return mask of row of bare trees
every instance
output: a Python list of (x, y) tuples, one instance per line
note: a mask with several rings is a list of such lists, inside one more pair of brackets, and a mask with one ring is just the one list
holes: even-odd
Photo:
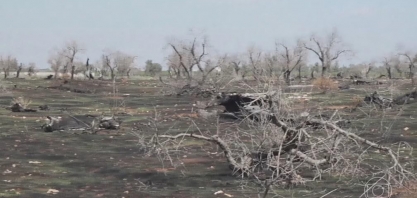
[[(195, 83), (202, 85), (213, 74), (231, 75), (235, 79), (243, 79), (249, 75), (257, 81), (262, 81), (266, 78), (279, 80), (281, 78), (288, 84), (290, 84), (294, 71), (298, 71), (297, 78), (301, 79), (301, 70), (307, 67), (307, 60), (309, 53), (311, 58), (318, 60), (318, 64), (310, 68), (310, 76), (314, 79), (314, 72), (321, 72), (322, 77), (328, 76), (330, 68), (336, 66), (339, 58), (343, 56), (349, 56), (353, 54), (349, 48), (342, 40), (339, 33), (335, 30), (323, 37), (316, 35), (312, 35), (309, 41), (298, 40), (294, 43), (275, 42), (275, 50), (265, 52), (253, 46), (244, 53), (231, 55), (227, 54), (219, 55), (214, 53), (206, 37), (196, 37), (168, 43), (170, 53), (167, 58), (168, 73), (171, 79), (185, 79), (188, 84)], [(72, 80), (77, 73), (84, 72), (88, 78), (94, 73), (103, 77), (108, 75), (112, 80), (118, 75), (124, 75), (128, 77), (135, 66), (136, 56), (119, 51), (105, 51), (99, 60), (92, 64), (85, 63), (80, 60), (80, 55), (86, 51), (75, 41), (67, 42), (61, 49), (56, 49), (51, 54), (48, 62), (56, 77), (61, 73), (65, 74), (69, 73)], [(408, 69), (408, 77), (413, 80), (415, 65), (417, 61), (417, 55), (407, 52), (383, 58), (380, 63), (386, 70), (387, 77), (392, 79), (392, 71), (395, 70), (402, 76), (405, 64)], [(6, 78), (11, 70), (20, 71), (20, 67), (13, 62), (11, 57), (2, 61), (2, 69)], [(379, 63), (375, 61), (358, 65), (357, 69), (365, 78)]]
[(337, 31), (334, 31), (325, 38), (313, 35), (309, 42), (299, 40), (293, 44), (287, 44), (280, 42), (275, 42), (275, 50), (271, 52), (264, 52), (252, 46), (243, 54), (214, 56), (209, 53), (207, 39), (195, 37), (191, 40), (184, 40), (180, 42), (174, 42), (168, 43), (172, 53), (168, 57), (168, 72), (171, 78), (179, 79), (184, 78), (190, 82), (195, 80), (200, 84), (204, 83), (209, 75), (214, 71), (221, 71), (221, 73), (232, 74), (236, 77), (243, 78), (249, 74), (256, 80), (260, 81), (265, 77), (271, 78), (275, 76), (278, 80), (281, 76), (287, 84), (290, 84), (291, 75), (295, 69), (299, 72), (297, 78), (301, 78), (301, 71), (302, 67), (306, 66), (308, 52), (310, 52), (320, 60), (322, 71), (321, 75), (325, 76), (328, 70), (340, 56), (347, 54), (351, 52), (342, 41)]
[(25, 70), (26, 70), (28, 75), (31, 76), (35, 74), (36, 65), (33, 63), (32, 62), (27, 65), (18, 62), (17, 58), (10, 55), (5, 57), (0, 57), (0, 68), (3, 73), (4, 78), (8, 78), (9, 77), (11, 72), (16, 72), (16, 78), (19, 78), (22, 71)]
[(50, 55), (48, 62), (51, 68), (55, 73), (54, 77), (56, 78), (60, 73), (65, 74), (70, 73), (70, 78), (73, 79), (75, 74), (83, 72), (87, 78), (93, 78), (93, 73), (98, 73), (100, 77), (109, 76), (113, 80), (115, 79), (117, 74), (129, 76), (131, 71), (134, 66), (136, 57), (119, 51), (111, 51), (107, 50), (102, 54), (101, 59), (94, 64), (89, 64), (89, 60), (88, 58), (85, 64), (82, 61), (81, 62), (79, 56), (86, 51), (75, 41), (71, 41), (66, 43), (61, 49), (55, 49)]
[[(343, 41), (341, 37), (336, 30), (323, 37), (316, 35), (312, 35), (309, 41), (298, 40), (292, 44), (280, 42), (275, 42), (275, 50), (265, 52), (253, 46), (249, 47), (245, 53), (237, 54), (213, 55), (206, 38), (202, 38), (194, 37), (190, 40), (183, 40), (180, 42), (170, 42), (168, 46), (172, 50), (167, 59), (169, 77), (176, 79), (187, 79), (188, 83), (194, 80), (199, 84), (203, 84), (214, 71), (221, 71), (221, 75), (231, 76), (235, 79), (243, 79), (248, 76), (253, 77), (257, 82), (267, 79), (282, 79), (288, 84), (290, 84), (294, 72), (297, 72), (296, 78), (302, 79), (301, 71), (307, 69), (307, 58), (319, 61), (316, 65), (309, 67), (310, 72), (310, 77), (314, 79), (314, 73), (321, 71), (321, 77), (329, 77), (331, 67), (338, 67), (338, 61), (342, 56), (349, 57), (353, 55), (353, 51)], [(394, 70), (402, 77), (405, 72), (408, 78), (414, 79), (415, 75), (415, 66), (417, 62), (417, 55), (410, 52), (402, 52), (391, 56), (383, 58), (379, 61), (373, 61), (355, 65), (351, 69), (365, 78), (369, 77), (370, 73), (378, 67), (385, 68), (387, 77), (391, 79)]]
[(388, 78), (392, 79), (392, 74), (393, 70), (395, 70), (400, 74), (401, 78), (404, 72), (405, 74), (405, 68), (408, 68), (408, 78), (410, 78), (414, 85), (415, 70), (415, 66), (417, 63), (417, 54), (412, 55), (414, 54), (411, 52), (404, 52), (394, 55), (384, 57), (383, 61), (383, 65), (386, 70)]

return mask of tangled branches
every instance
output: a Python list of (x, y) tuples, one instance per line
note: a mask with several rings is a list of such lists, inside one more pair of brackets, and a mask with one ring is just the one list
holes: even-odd
[[(232, 125), (228, 122), (225, 126), (218, 122), (216, 134), (199, 130), (192, 132), (183, 132), (175, 134), (161, 134), (159, 130), (151, 141), (154, 148), (172, 160), (169, 144), (173, 144), (175, 149), (180, 149), (182, 144), (190, 138), (213, 143), (221, 149), (230, 168), (235, 174), (258, 181), (267, 189), (275, 185), (297, 185), (323, 178), (324, 174), (335, 176), (349, 176), (353, 178), (380, 178), (377, 182), (366, 186), (374, 186), (385, 180), (391, 186), (404, 186), (409, 181), (415, 179), (415, 175), (412, 171), (412, 163), (406, 161), (407, 155), (399, 155), (413, 150), (404, 143), (399, 143), (397, 152), (393, 150), (390, 146), (379, 144), (364, 138), (346, 128), (347, 121), (339, 117), (337, 111), (330, 116), (318, 115), (292, 110), (291, 104), (279, 90), (273, 92), (250, 94), (223, 94), (214, 104), (224, 105), (229, 112), (238, 114), (238, 108), (242, 120)], [(311, 172), (315, 173), (313, 177), (309, 176)], [(371, 189), (367, 188), (364, 193)], [(197, 129), (197, 125), (193, 122)]]

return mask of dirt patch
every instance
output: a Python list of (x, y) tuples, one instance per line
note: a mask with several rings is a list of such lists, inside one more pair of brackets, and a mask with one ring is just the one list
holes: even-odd
[(417, 197), (417, 182), (412, 182), (408, 184), (408, 185), (401, 188), (397, 188), (393, 189), (393, 193), (392, 193), (394, 197), (399, 198), (413, 198)]

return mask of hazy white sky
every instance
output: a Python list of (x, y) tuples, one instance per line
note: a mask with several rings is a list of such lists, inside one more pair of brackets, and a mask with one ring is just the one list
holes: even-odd
[[(81, 59), (88, 56), (93, 61), (98, 60), (104, 49), (120, 50), (138, 56), (141, 67), (148, 58), (166, 65), (164, 60), (168, 52), (165, 48), (168, 37), (186, 37), (190, 29), (204, 31), (209, 37), (212, 46), (221, 53), (244, 52), (252, 43), (263, 49), (273, 49), (275, 40), (292, 41), (298, 38), (308, 38), (311, 33), (325, 33), (337, 28), (343, 38), (354, 50), (356, 54), (350, 61), (355, 63), (365, 61), (377, 60), (386, 54), (395, 51), (400, 45), (404, 49), (417, 51), (417, 0), (412, 0), (219, 0), (2, 0), (0, 6), (0, 55), (14, 55), (23, 63), (34, 62), (41, 68), (49, 67), (47, 63), (49, 52), (55, 47), (62, 46), (66, 41), (77, 40), (86, 50)], [(312, 55), (309, 61), (316, 61)]]

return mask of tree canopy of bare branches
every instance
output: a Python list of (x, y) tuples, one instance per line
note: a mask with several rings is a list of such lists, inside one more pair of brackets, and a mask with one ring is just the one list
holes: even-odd
[(102, 61), (103, 67), (105, 67), (110, 71), (111, 79), (115, 80), (117, 72), (118, 73), (123, 73), (128, 71), (128, 69), (131, 69), (135, 61), (136, 57), (119, 51), (114, 51), (116, 52), (109, 52), (102, 55)]
[(18, 62), (16, 58), (10, 55), (4, 58), (2, 57), (0, 57), (0, 68), (2, 69), (4, 76), (5, 80), (10, 74), (10, 72), (18, 68)]
[(390, 56), (388, 57), (384, 57), (383, 62), (383, 66), (385, 69), (387, 73), (387, 77), (390, 79), (392, 79), (393, 75), (392, 74), (394, 69), (398, 67), (399, 67), (400, 61), (398, 57), (399, 56)]
[(28, 76), (32, 76), (36, 74), (36, 64), (33, 62), (31, 62), (28, 64), (27, 73)]
[(68, 72), (68, 68), (66, 67), (70, 66), (71, 68), (71, 79), (73, 79), (76, 72), (77, 66), (79, 66), (79, 64), (75, 64), (74, 61), (75, 61), (77, 57), (76, 56), (84, 51), (76, 41), (72, 41), (65, 43), (65, 45), (59, 52), (60, 56), (61, 56), (66, 60), (64, 60), (67, 64), (64, 65), (64, 72)]
[(399, 55), (400, 57), (404, 57), (405, 60), (403, 62), (407, 64), (409, 69), (409, 77), (412, 81), (413, 86), (415, 84), (414, 80), (415, 72), (415, 66), (417, 63), (417, 54), (413, 56), (410, 52), (407, 53), (400, 53)]
[(305, 49), (306, 49), (313, 53), (320, 60), (322, 69), (322, 78), (326, 74), (327, 70), (331, 67), (333, 62), (339, 58), (340, 56), (351, 52), (350, 50), (345, 47), (339, 35), (335, 29), (332, 33), (331, 33), (324, 39), (314, 35), (313, 34), (310, 38), (310, 42), (304, 44)]
[(261, 79), (265, 71), (265, 69), (262, 64), (262, 51), (253, 46), (252, 46), (248, 48), (247, 52), (248, 60), (248, 64), (250, 67), (252, 71), (252, 75), (255, 79), (255, 80), (259, 82), (263, 79)]
[(283, 73), (285, 81), (289, 86), (290, 82), (290, 79), (291, 73), (294, 69), (299, 67), (302, 65), (305, 58), (305, 49), (302, 42), (298, 41), (296, 45), (294, 47), (290, 47), (284, 44), (280, 43), (276, 43), (276, 49), (278, 56), (279, 61), (282, 66)]
[(50, 66), (50, 67), (54, 73), (54, 78), (57, 78), (58, 75), (61, 70), (65, 65), (65, 59), (62, 55), (58, 53), (54, 53), (49, 56), (48, 62)]
[(225, 57), (221, 57), (216, 60), (213, 60), (213, 57), (209, 57), (208, 51), (207, 47), (208, 47), (207, 39), (205, 38), (200, 39), (200, 38), (195, 37), (191, 40), (184, 40), (180, 42), (171, 42), (168, 44), (171, 49), (171, 53), (168, 57), (168, 63), (170, 74), (174, 74), (178, 78), (184, 77), (188, 82), (186, 83), (191, 85), (192, 81), (196, 81), (199, 85), (203, 85), (207, 79), (208, 76), (225, 61)]

